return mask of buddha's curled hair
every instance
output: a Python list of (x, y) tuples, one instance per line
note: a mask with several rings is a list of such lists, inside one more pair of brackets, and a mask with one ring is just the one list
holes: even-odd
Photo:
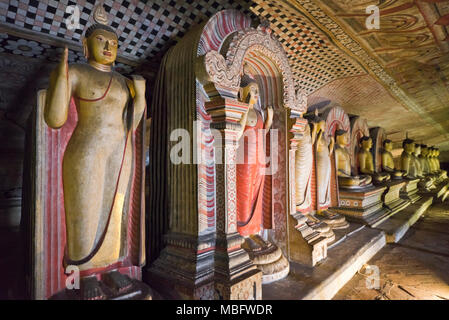
[(108, 25), (100, 24), (97, 23), (92, 25), (86, 30), (85, 34), (85, 38), (89, 38), (93, 33), (96, 30), (101, 29), (112, 33), (116, 35), (117, 38), (117, 35), (114, 29)]

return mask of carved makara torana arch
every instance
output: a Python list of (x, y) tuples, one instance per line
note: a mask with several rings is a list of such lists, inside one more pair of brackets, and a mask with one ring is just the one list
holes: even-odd
[[(150, 185), (150, 219), (149, 224), (151, 241), (158, 241), (160, 247), (149, 253), (154, 256), (162, 247), (159, 234), (168, 230), (165, 247), (148, 272), (152, 282), (158, 282), (183, 297), (198, 299), (261, 299), (261, 274), (252, 263), (247, 253), (240, 246), (244, 240), (237, 231), (236, 206), (239, 197), (236, 193), (236, 161), (237, 135), (242, 115), (248, 110), (248, 105), (239, 101), (238, 96), (243, 67), (255, 77), (260, 89), (260, 104), (262, 108), (270, 106), (274, 109), (273, 129), (278, 129), (279, 152), (271, 155), (279, 167), (272, 172), (273, 191), (272, 200), (272, 237), (283, 248), (282, 239), (286, 238), (286, 213), (290, 207), (289, 181), (287, 172), (288, 164), (287, 116), (300, 119), (307, 106), (301, 102), (302, 96), (296, 96), (293, 76), (284, 50), (268, 28), (261, 27), (253, 28), (249, 18), (234, 10), (226, 10), (216, 14), (206, 23), (190, 33), (168, 52), (163, 61), (159, 72), (152, 109), (153, 121), (149, 156), (154, 158), (149, 170), (159, 178)], [(180, 141), (169, 142), (174, 129), (183, 129), (191, 135), (190, 159), (198, 162), (177, 164), (170, 162), (171, 149)], [(165, 217), (168, 212), (170, 217), (169, 226)], [(163, 164), (155, 164), (159, 159)]]

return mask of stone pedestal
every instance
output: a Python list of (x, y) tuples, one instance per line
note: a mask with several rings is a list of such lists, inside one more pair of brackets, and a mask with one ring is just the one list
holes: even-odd
[(332, 211), (339, 213), (345, 216), (350, 220), (361, 222), (370, 226), (375, 226), (387, 219), (391, 214), (391, 210), (383, 206), (382, 197), (388, 187), (382, 186), (377, 187), (371, 186), (371, 187), (356, 189), (348, 189), (340, 188), (339, 193), (340, 202), (338, 208), (332, 208)]
[[(114, 283), (107, 278), (108, 274), (106, 274), (99, 280), (93, 277), (87, 281), (90, 282), (98, 282), (98, 284), (104, 294), (101, 300), (153, 300), (153, 298), (161, 298), (153, 292), (149, 286), (142, 282), (135, 279), (130, 279), (129, 277), (125, 276), (130, 283), (125, 287), (117, 287)], [(66, 289), (59, 292), (52, 296), (49, 300), (98, 300), (94, 298), (89, 299), (83, 295), (83, 289), (81, 286), (81, 290), (72, 290)]]
[(393, 180), (385, 183), (380, 186), (386, 186), (387, 188), (385, 192), (382, 197), (383, 202), (385, 207), (392, 211), (392, 215), (396, 213), (407, 207), (411, 202), (410, 200), (401, 198), (400, 193), (401, 189), (406, 185), (406, 182), (402, 180), (397, 181)]
[(421, 179), (416, 179), (410, 180), (404, 179), (406, 180), (401, 180), (406, 182), (406, 183), (402, 188), (400, 192), (401, 199), (402, 198), (411, 201), (411, 203), (415, 203), (421, 199), (421, 197), (418, 193), (419, 189), (418, 188), (418, 184), (420, 180)]
[(289, 236), (288, 239), (288, 257), (289, 261), (295, 262), (306, 266), (313, 267), (319, 262), (327, 258), (327, 244), (328, 240), (315, 230), (306, 224), (306, 218), (302, 219), (299, 216), (297, 220), (293, 216), (289, 216), (288, 227)]
[(202, 236), (190, 236), (183, 234), (171, 232), (165, 236), (166, 246), (161, 253), (159, 257), (144, 274), (144, 280), (148, 283), (165, 297), (171, 299), (206, 300), (210, 300), (214, 299), (214, 255), (215, 237), (210, 234)]
[(424, 197), (429, 196), (434, 198), (434, 203), (443, 202), (449, 197), (449, 179), (447, 179), (437, 185), (435, 189), (428, 191), (421, 191), (420, 190), (419, 195)]
[(256, 269), (246, 274), (245, 275), (231, 280), (227, 280), (223, 281), (221, 279), (217, 279), (215, 286), (215, 299), (220, 300), (262, 300), (262, 272)]

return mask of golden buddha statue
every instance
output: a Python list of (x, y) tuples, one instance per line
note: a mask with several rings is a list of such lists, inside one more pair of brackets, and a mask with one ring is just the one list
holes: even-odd
[(383, 141), (383, 149), (381, 154), (382, 166), (382, 170), (385, 172), (390, 174), (392, 178), (397, 178), (395, 179), (402, 178), (405, 172), (398, 170), (395, 169), (395, 167), (392, 152), (393, 148), (393, 144), (391, 140), (387, 139)]
[(442, 170), (439, 158), (440, 154), (440, 151), (437, 147), (436, 150), (436, 155), (435, 157), (436, 165), (438, 172), (440, 172), (442, 179), (446, 179), (448, 178), (446, 170)]
[[(145, 79), (139, 76), (134, 76), (132, 81), (111, 70), (117, 55), (118, 39), (114, 30), (105, 23), (105, 12), (96, 10), (95, 23), (87, 29), (83, 42), (84, 52), (89, 64), (68, 65), (68, 50), (65, 48), (61, 61), (51, 75), (50, 83), (45, 102), (44, 117), (48, 126), (55, 129), (61, 128), (68, 118), (69, 104), (73, 96), (76, 106), (78, 121), (64, 154), (62, 168), (66, 230), (66, 251), (63, 264), (78, 266), (81, 272), (110, 266), (120, 261), (126, 251), (126, 239), (123, 234), (125, 219), (130, 193), (133, 165), (132, 135), (143, 117), (146, 104), (145, 99)], [(103, 299), (105, 296), (96, 278), (92, 277), (81, 278), (82, 296), (86, 299)], [(126, 287), (130, 280), (116, 271), (112, 278), (118, 287)]]
[(336, 161), (339, 186), (344, 188), (363, 187), (370, 185), (372, 180), (371, 176), (367, 175), (363, 176), (351, 176), (351, 166), (350, 155), (346, 147), (349, 142), (349, 132), (342, 130), (336, 130), (336, 140), (335, 155)]
[(415, 149), (415, 145), (414, 140), (412, 140), (408, 138), (406, 138), (403, 142), (403, 151), (401, 155), (401, 170), (404, 171), (404, 177), (405, 177), (409, 179), (414, 179), (418, 178), (417, 170), (414, 155)]
[(438, 148), (434, 147), (430, 147), (432, 148), (429, 148), (429, 161), (431, 172), (434, 176), (435, 175), (436, 179), (440, 182), (447, 178), (447, 172), (443, 170), (441, 170), (439, 159), (439, 152)]
[(431, 170), (429, 162), (429, 147), (426, 145), (421, 145), (421, 152), (419, 156), (419, 159), (421, 167), (422, 172), (424, 176), (428, 176), (431, 175)]
[(434, 183), (434, 179), (429, 176), (425, 176), (424, 171), (423, 173), (423, 168), (421, 160), (422, 145), (420, 144), (415, 144), (415, 150), (413, 154), (416, 168), (417, 172), (417, 175), (421, 180), (418, 184), (420, 188), (426, 189), (429, 190), (435, 187), (433, 185)]
[(390, 175), (386, 172), (376, 173), (374, 170), (374, 166), (373, 157), (370, 151), (372, 147), (373, 143), (371, 137), (364, 136), (361, 140), (361, 148), (358, 154), (359, 165), (359, 169), (362, 174), (370, 175), (375, 183), (381, 183), (386, 182), (390, 180)]

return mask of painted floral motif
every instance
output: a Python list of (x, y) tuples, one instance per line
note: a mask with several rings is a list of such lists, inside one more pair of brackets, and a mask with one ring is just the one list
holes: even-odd
[(23, 39), (18, 39), (17, 41), (13, 40), (7, 40), (7, 44), (5, 47), (5, 49), (11, 50), (13, 54), (21, 55), (31, 57), (35, 56), (40, 55), (43, 50), (43, 49), (38, 43), (34, 41), (30, 41)]

